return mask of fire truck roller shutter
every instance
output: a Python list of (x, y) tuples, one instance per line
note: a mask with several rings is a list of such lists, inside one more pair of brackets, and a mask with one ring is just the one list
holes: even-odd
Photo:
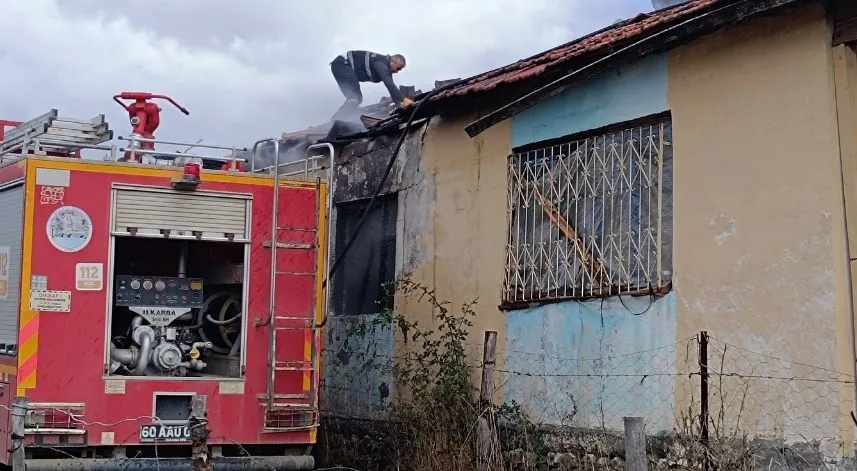
[(23, 213), (24, 205), (24, 189), (23, 180), (9, 184), (0, 185), (0, 354), (13, 354), (17, 347), (17, 319), (19, 311), (20, 285), (22, 262)]
[[(245, 306), (243, 291), (247, 273), (244, 269), (248, 246), (251, 194), (208, 191), (181, 192), (166, 188), (117, 184), (113, 188), (113, 258), (111, 275), (114, 281), (112, 308), (109, 312), (110, 333), (108, 374), (121, 376), (222, 377), (238, 378), (242, 375), (240, 349), (244, 340), (242, 316)], [(146, 256), (157, 252), (158, 257)]]
[(139, 188), (116, 188), (115, 193), (115, 207), (114, 232), (118, 234), (128, 233), (135, 228), (137, 236), (147, 236), (163, 237), (162, 230), (169, 230), (173, 235), (183, 231), (187, 236), (200, 231), (204, 240), (227, 240), (230, 233), (235, 241), (246, 241), (249, 196), (199, 192), (189, 193), (163, 189)]

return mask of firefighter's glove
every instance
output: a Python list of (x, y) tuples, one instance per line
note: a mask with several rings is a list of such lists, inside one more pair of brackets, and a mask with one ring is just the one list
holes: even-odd
[(410, 99), (406, 97), (405, 97), (400, 105), (402, 109), (407, 108), (413, 105), (414, 101)]

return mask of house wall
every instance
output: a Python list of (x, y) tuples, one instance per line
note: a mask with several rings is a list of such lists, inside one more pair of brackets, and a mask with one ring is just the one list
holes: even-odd
[[(645, 412), (647, 432), (670, 431), (674, 424), (675, 391), (673, 378), (677, 368), (675, 351), (672, 347), (676, 333), (675, 294), (671, 293), (652, 304), (648, 298), (617, 297), (583, 302), (566, 302), (506, 313), (506, 348), (504, 352), (505, 370), (528, 373), (528, 375), (510, 375), (503, 386), (503, 400), (522, 404), (537, 423), (562, 424), (596, 428), (605, 426), (617, 430), (622, 430), (622, 416), (635, 416)], [(637, 316), (630, 312), (645, 314)]]
[[(821, 439), (833, 449), (849, 440), (854, 425), (848, 423), (847, 412), (852, 407), (853, 385), (843, 384), (834, 371), (852, 373), (843, 224), (831, 38), (822, 6), (816, 5), (761, 19), (714, 34), (671, 52), (668, 57), (669, 101), (673, 116), (675, 143), (674, 188), (675, 286), (677, 290), (678, 339), (688, 337), (703, 329), (710, 332), (716, 358), (725, 351), (724, 371), (757, 376), (745, 381), (726, 377), (722, 394), (735, 398), (746, 394), (748, 401), (735, 403), (728, 421), (735, 423), (740, 409), (742, 428), (782, 435), (788, 440)], [(775, 377), (823, 380), (779, 380)]]
[[(498, 331), (498, 350), (503, 348), (505, 333), (504, 315), (497, 309), (501, 301), (506, 231), (506, 157), (510, 152), (510, 122), (501, 123), (475, 138), (470, 139), (462, 129), (473, 117), (465, 117), (456, 120), (433, 119), (426, 133), (420, 158), (421, 186), (408, 190), (421, 194), (421, 204), (407, 206), (405, 217), (411, 226), (419, 227), (404, 242), (404, 251), (419, 257), (407, 257), (414, 281), (434, 289), (437, 298), (448, 303), (451, 311), (461, 314), (461, 305), (475, 301), (472, 334), (469, 340), (471, 353), (480, 359), (484, 330)], [(401, 299), (397, 305), (424, 325), (434, 327), (433, 310), (429, 304), (411, 299)]]
[[(507, 347), (504, 358), (508, 370), (536, 375), (512, 375), (504, 385), (503, 398), (524, 404), (533, 418), (550, 423), (570, 423), (581, 426), (606, 426), (621, 429), (623, 417), (644, 405), (649, 414), (648, 429), (667, 430), (673, 425), (673, 382), (657, 375), (640, 382), (639, 372), (676, 373), (674, 350), (662, 348), (676, 343), (675, 296), (636, 299), (629, 296), (584, 302), (571, 301), (509, 312), (505, 317)], [(667, 111), (667, 61), (664, 55), (655, 55), (601, 74), (523, 112), (511, 118), (512, 145), (516, 147), (539, 141), (581, 132)], [(632, 314), (646, 311), (641, 317)]]
[[(809, 389), (804, 381), (755, 380), (738, 427), (786, 436), (827, 439), (828, 447), (850, 439), (846, 421), (852, 388), (824, 370), (851, 372), (844, 243), (839, 187), (838, 147), (830, 33), (819, 5), (729, 28), (662, 56), (655, 56), (597, 77), (519, 115), (472, 140), (461, 131), (469, 119), (432, 123), (421, 154), (422, 169), (433, 178), (435, 196), (428, 208), (428, 229), (418, 245), (425, 249), (425, 263), (416, 266), (419, 276), (455, 305), (478, 296), (480, 303), (476, 332), (489, 328), (500, 331), (502, 362), (507, 370), (533, 374), (504, 377), (503, 398), (523, 403), (532, 415), (551, 422), (594, 423), (617, 426), (635, 401), (648, 404), (650, 424), (667, 427), (688, 404), (672, 399), (699, 385), (679, 380), (683, 372), (698, 369), (688, 350), (692, 338), (704, 329), (712, 335), (712, 356), (732, 346), (820, 368), (798, 367), (792, 362), (765, 363), (756, 353), (728, 354), (723, 368), (752, 377), (765, 365), (768, 376), (807, 377), (825, 380)], [(674, 144), (674, 292), (656, 300), (643, 316), (632, 315), (648, 307), (646, 298), (564, 303), (504, 313), (497, 311), (502, 280), (506, 214), (506, 157), (511, 147), (590, 129), (667, 110), (672, 111)], [(652, 377), (616, 380), (592, 379), (597, 371), (658, 373)], [(734, 399), (738, 381), (723, 386), (723, 392)], [(653, 352), (664, 347), (672, 348), (672, 356)], [(670, 381), (657, 374), (675, 375)]]
[[(329, 414), (351, 417), (371, 418), (384, 417), (397, 389), (387, 365), (396, 355), (396, 336), (392, 327), (380, 321), (378, 312), (356, 314), (336, 311), (336, 305), (331, 305), (325, 330), (323, 408)], [(405, 140), (380, 196), (398, 195), (398, 212), (396, 224), (396, 273), (409, 272), (414, 265), (425, 261), (419, 237), (426, 223), (423, 209), (428, 207), (427, 191), (432, 188), (431, 181), (419, 172), (419, 155), (424, 129), (418, 129)], [(333, 175), (334, 208), (332, 212), (332, 224), (336, 227), (339, 214), (338, 204), (371, 199), (390, 159), (397, 136), (384, 136), (367, 143), (350, 146), (337, 156), (336, 169)], [(345, 242), (336, 240), (336, 230), (331, 235), (332, 248)], [(355, 243), (349, 253), (358, 253), (362, 248)], [(337, 281), (335, 277), (330, 288), (337, 291)], [(363, 232), (370, 237), (380, 235)], [(333, 250), (333, 259), (338, 254)]]
[(570, 88), (558, 95), (518, 114), (511, 119), (512, 139), (513, 147), (599, 128), (668, 110), (667, 93), (667, 67), (665, 55), (653, 55), (631, 64), (616, 68), (591, 79), (584, 83)]

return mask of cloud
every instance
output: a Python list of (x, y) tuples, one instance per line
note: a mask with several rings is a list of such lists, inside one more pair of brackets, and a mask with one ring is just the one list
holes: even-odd
[[(437, 0), (429, 4), (383, 0), (357, 3), (335, 0), (320, 2), (291, 2), (206, 0), (125, 0), (121, 2), (97, 0), (4, 0), (0, 29), (7, 32), (0, 55), (1, 119), (29, 119), (56, 107), (61, 115), (86, 118), (105, 113), (116, 135), (128, 134), (127, 118), (110, 97), (124, 90), (141, 90), (170, 95), (192, 112), (186, 117), (165, 103), (158, 137), (164, 139), (246, 145), (256, 139), (326, 121), (343, 101), (327, 65), (336, 55), (348, 49), (367, 49), (384, 53), (404, 53), (409, 66), (395, 78), (399, 84), (413, 84), (427, 91), (435, 80), (469, 76), (539, 52), (651, 7), (647, 0), (547, 0), (475, 2), (460, 0)], [(374, 102), (386, 93), (381, 84), (363, 84), (365, 103)]]

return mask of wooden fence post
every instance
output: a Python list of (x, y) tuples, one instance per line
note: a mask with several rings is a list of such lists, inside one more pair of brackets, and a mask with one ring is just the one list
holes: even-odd
[(496, 440), (494, 427), (495, 423), (493, 412), (494, 372), (496, 361), (496, 349), (497, 331), (485, 331), (484, 342), (482, 372), (479, 403), (480, 403), (480, 415), (478, 420), (477, 441), (478, 471), (491, 471), (492, 459), (495, 449)]
[(11, 415), (11, 436), (12, 440), (11, 449), (14, 450), (12, 454), (12, 471), (25, 471), (25, 450), (24, 445), (25, 427), (28, 403), (28, 399), (22, 396), (14, 397)]
[(207, 443), (209, 431), (206, 415), (206, 396), (202, 395), (195, 395), (192, 397), (190, 417), (188, 423), (191, 428), (190, 433), (191, 437), (192, 455), (192, 471), (212, 471), (213, 467)]
[(496, 363), (496, 349), (497, 331), (486, 331), (484, 344), (483, 355), (482, 378), (480, 390), (480, 400), (485, 405), (493, 405), (494, 370)]
[(699, 333), (699, 342), (698, 363), (700, 370), (700, 420), (701, 440), (703, 448), (703, 458), (702, 467), (703, 471), (707, 471), (710, 469), (709, 452), (709, 383), (708, 356), (709, 336), (706, 330)]
[(625, 449), (626, 471), (647, 471), (646, 440), (643, 417), (624, 417), (625, 441)]

